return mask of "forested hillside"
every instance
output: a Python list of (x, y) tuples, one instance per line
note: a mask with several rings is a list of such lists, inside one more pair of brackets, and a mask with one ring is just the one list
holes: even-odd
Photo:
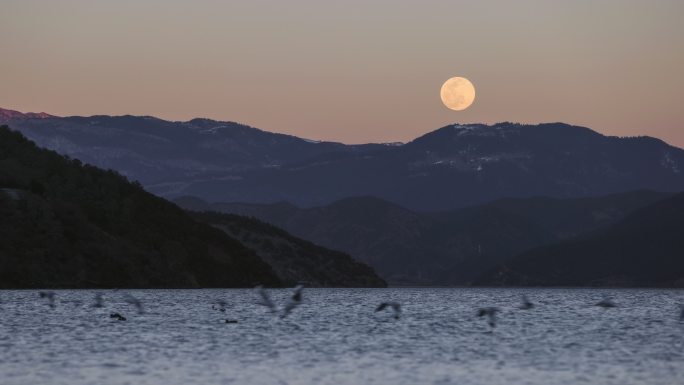
[(56, 287), (242, 287), (257, 284), (280, 285), (281, 281), (268, 264), (239, 242), (214, 227), (196, 221), (175, 205), (144, 191), (140, 185), (128, 181), (114, 171), (105, 171), (39, 148), (20, 134), (3, 125), (0, 129), (0, 257), (0, 288)]

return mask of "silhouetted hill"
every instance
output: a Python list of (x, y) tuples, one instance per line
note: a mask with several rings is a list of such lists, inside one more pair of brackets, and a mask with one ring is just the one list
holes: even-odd
[(32, 287), (217, 287), (250, 286), (257, 282), (279, 286), (280, 281), (267, 264), (239, 242), (210, 226), (195, 221), (186, 213), (173, 204), (154, 196), (112, 171), (104, 171), (38, 148), (19, 133), (0, 126), (0, 185), (4, 189), (0, 194), (0, 286), (25, 288)]
[(532, 248), (592, 231), (620, 220), (629, 212), (671, 195), (644, 190), (595, 198), (564, 199), (546, 198), (504, 199), (469, 208), (433, 213), (417, 213), (389, 202), (373, 197), (348, 198), (326, 206), (301, 209), (286, 203), (265, 205), (234, 203), (208, 203), (197, 198), (185, 197), (175, 200), (182, 207), (195, 210), (208, 210), (252, 216), (285, 229), (295, 235), (326, 247), (343, 251), (375, 268), (378, 273), (392, 284), (467, 285), (484, 272), (515, 255)]
[(665, 286), (684, 287), (684, 192), (640, 209), (612, 226), (580, 238), (536, 249), (523, 253), (499, 267), (483, 275), (476, 283), (482, 285), (532, 286)]
[(547, 196), (561, 198), (598, 196), (640, 189), (676, 192), (684, 189), (684, 151), (651, 137), (622, 138), (605, 136), (586, 128), (557, 123), (530, 125), (503, 123), (490, 126), (478, 124), (445, 126), (403, 145), (345, 145), (340, 143), (316, 142), (285, 135), (270, 133), (236, 123), (197, 119), (186, 122), (170, 122), (151, 117), (119, 116), (70, 117), (32, 116), (8, 113), (4, 119), (40, 145), (104, 168), (112, 168), (142, 183), (148, 191), (170, 198), (191, 195), (210, 201), (265, 203), (288, 202), (303, 207), (326, 205), (341, 199), (357, 196), (376, 196), (414, 210), (442, 210), (469, 206), (507, 197)]
[(247, 246), (220, 230), (195, 220), (175, 205), (148, 193), (115, 172), (102, 170), (39, 148), (19, 134), (3, 126), (0, 130), (0, 262), (0, 287), (218, 287), (251, 286), (257, 283), (276, 285), (306, 281), (313, 286), (385, 286), (384, 282), (367, 266), (352, 260), (349, 256), (313, 245), (266, 224), (236, 216), (201, 214), (202, 218), (211, 218), (227, 232), (239, 237)]
[(338, 251), (333, 251), (295, 237), (281, 229), (255, 219), (237, 215), (212, 212), (191, 213), (196, 219), (219, 228), (251, 249), (273, 267), (277, 275), (288, 285), (293, 285), (299, 282), (307, 282), (309, 286), (326, 287), (383, 287), (387, 284), (367, 265), (356, 261), (346, 254)]

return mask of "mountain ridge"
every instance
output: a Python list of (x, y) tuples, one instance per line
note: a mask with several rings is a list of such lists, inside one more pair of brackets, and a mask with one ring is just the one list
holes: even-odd
[[(386, 286), (372, 269), (355, 261), (342, 253), (311, 245), (290, 235), (243, 218), (231, 217), (233, 227), (240, 229), (241, 241), (220, 229), (198, 220), (172, 203), (143, 190), (138, 182), (132, 183), (116, 172), (102, 170), (37, 146), (18, 132), (0, 125), (0, 261), (0, 287), (9, 288), (55, 287), (60, 288), (115, 287), (185, 288), (208, 287), (250, 287), (259, 283), (271, 286), (289, 285), (305, 279), (312, 286)], [(311, 264), (312, 254), (316, 255), (318, 264)], [(270, 242), (247, 242), (251, 238)], [(278, 248), (269, 247), (276, 240)]]
[(530, 198), (508, 198), (466, 208), (439, 212), (419, 213), (375, 197), (347, 198), (325, 206), (309, 208), (300, 208), (288, 203), (265, 204), (241, 203), (208, 203), (196, 198), (179, 198), (175, 201), (180, 207), (197, 211), (209, 210), (254, 217), (282, 228), (299, 237), (320, 245), (345, 252), (375, 268), (380, 275), (394, 285), (468, 285), (487, 270), (528, 249), (572, 238), (613, 223), (635, 209), (667, 197), (672, 194), (647, 191), (636, 191), (600, 197), (564, 199), (542, 197)]
[(684, 260), (681, 256), (684, 249), (684, 221), (684, 193), (680, 193), (634, 211), (618, 222), (582, 237), (532, 249), (518, 255), (479, 277), (475, 283), (484, 286), (600, 286), (631, 287), (684, 287)]
[(655, 138), (605, 136), (588, 128), (559, 123), (529, 125), (505, 122), (492, 125), (476, 124), (452, 124), (427, 133), (403, 145), (375, 144), (348, 145), (335, 142), (317, 142), (237, 124), (197, 118), (186, 122), (171, 122), (155, 118), (128, 116), (118, 117), (99, 116), (95, 117), (25, 118), (8, 120), (20, 131), (40, 145), (99, 167), (113, 169), (134, 180), (139, 180), (148, 191), (171, 199), (186, 195), (198, 196), (207, 201), (267, 203), (286, 201), (304, 207), (325, 205), (347, 197), (370, 195), (419, 211), (443, 210), (470, 206), (505, 197), (548, 196), (562, 198), (597, 196), (641, 189), (673, 192), (684, 190), (684, 151)]

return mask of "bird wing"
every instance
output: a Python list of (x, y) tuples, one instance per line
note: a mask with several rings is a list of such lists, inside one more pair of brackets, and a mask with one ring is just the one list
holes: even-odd
[(276, 306), (266, 291), (263, 287), (263, 286), (260, 285), (255, 288), (256, 289), (260, 296), (260, 300), (257, 304), (268, 307), (271, 311), (275, 311), (276, 310)]
[(131, 294), (126, 294), (125, 299), (126, 302), (135, 306), (141, 315), (144, 311), (142, 304), (142, 302)]
[(283, 314), (282, 312), (281, 318), (284, 318), (288, 316), (292, 311), (295, 308), (299, 305), (299, 302), (295, 301), (289, 301), (283, 309)]
[(290, 312), (300, 304), (302, 300), (302, 295), (303, 285), (297, 285), (294, 289), (294, 293), (288, 302), (283, 309), (283, 314), (280, 316), (283, 318), (290, 314)]
[(302, 297), (302, 293), (304, 286), (302, 285), (298, 285), (294, 288), (294, 292), (291, 298), (293, 300), (299, 302), (301, 302)]
[(388, 305), (387, 303), (382, 303), (376, 307), (375, 312), (381, 311), (385, 309)]

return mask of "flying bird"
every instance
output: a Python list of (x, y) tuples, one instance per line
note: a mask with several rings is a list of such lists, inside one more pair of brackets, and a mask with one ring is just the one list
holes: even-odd
[(303, 298), (302, 293), (304, 286), (302, 285), (297, 285), (294, 289), (294, 293), (286, 304), (281, 311), (278, 307), (271, 299), (269, 295), (263, 287), (260, 285), (255, 288), (259, 294), (260, 299), (257, 304), (267, 307), (271, 313), (276, 313), (281, 312), (280, 318), (284, 318), (288, 316), (295, 308), (301, 304)]
[(104, 307), (104, 303), (102, 294), (100, 293), (96, 293), (95, 296), (95, 302), (92, 306), (96, 308), (100, 308)]
[(281, 316), (281, 318), (287, 317), (291, 312), (295, 308), (301, 304), (302, 300), (302, 291), (304, 287), (303, 285), (298, 285), (294, 288), (294, 292), (290, 299), (283, 309)]
[(217, 303), (217, 305), (213, 305), (212, 303), (212, 309), (215, 310), (225, 313), (227, 303), (223, 300), (218, 300)]
[(595, 304), (595, 306), (596, 306), (604, 308), (614, 308), (618, 306), (609, 298), (607, 297)]
[(124, 300), (128, 303), (133, 305), (137, 308), (138, 312), (138, 314), (143, 314), (144, 312), (143, 306), (141, 301), (135, 297), (130, 294), (126, 294), (124, 298)]
[(496, 326), (496, 314), (501, 311), (500, 310), (499, 308), (495, 307), (488, 307), (484, 308), (480, 308), (477, 313), (478, 317), (488, 316), (488, 323), (491, 328), (497, 327)]
[(520, 309), (525, 310), (533, 309), (534, 305), (532, 302), (530, 302), (526, 295), (523, 295), (522, 298), (522, 303), (520, 307)]
[(259, 285), (255, 287), (255, 289), (258, 293), (260, 296), (260, 300), (256, 303), (263, 306), (264, 306), (268, 308), (270, 312), (274, 313), (278, 311), (277, 307), (273, 301), (271, 299), (269, 295), (263, 287), (262, 285)]
[(55, 297), (55, 293), (51, 291), (40, 291), (39, 294), (40, 298), (47, 298), (48, 302), (48, 304), (53, 310), (56, 306)]
[(376, 307), (375, 312), (379, 312), (384, 310), (389, 307), (393, 310), (395, 319), (399, 319), (401, 314), (401, 306), (399, 303), (395, 302), (383, 302)]

